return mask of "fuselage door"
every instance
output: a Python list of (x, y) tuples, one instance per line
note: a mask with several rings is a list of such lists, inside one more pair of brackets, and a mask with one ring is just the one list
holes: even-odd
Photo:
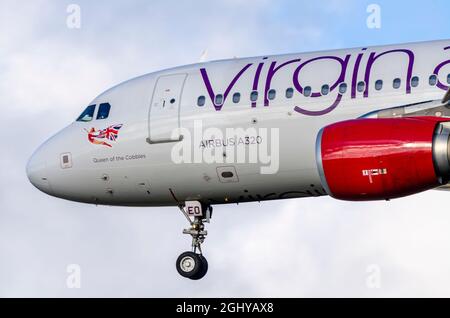
[(187, 74), (175, 74), (173, 75), (166, 75), (158, 78), (154, 89), (149, 115), (149, 137), (147, 141), (152, 144), (153, 143), (173, 142), (182, 140), (182, 136), (175, 130), (180, 127), (180, 109), (182, 93)]

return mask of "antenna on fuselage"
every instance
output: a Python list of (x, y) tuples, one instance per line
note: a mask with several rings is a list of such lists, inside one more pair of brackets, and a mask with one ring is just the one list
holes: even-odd
[(207, 61), (208, 53), (208, 49), (205, 49), (202, 53), (200, 57), (199, 62), (205, 62)]

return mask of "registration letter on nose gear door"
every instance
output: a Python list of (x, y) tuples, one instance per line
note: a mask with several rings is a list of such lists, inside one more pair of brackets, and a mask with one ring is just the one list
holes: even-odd
[(185, 205), (185, 209), (188, 215), (191, 216), (202, 216), (202, 210), (201, 203), (197, 201), (186, 201)]

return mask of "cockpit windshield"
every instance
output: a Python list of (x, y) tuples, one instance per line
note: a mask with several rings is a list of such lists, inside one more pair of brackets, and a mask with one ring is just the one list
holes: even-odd
[(96, 105), (91, 105), (87, 107), (78, 118), (77, 121), (84, 122), (88, 122), (93, 120)]
[(111, 106), (109, 103), (101, 103), (99, 106), (99, 108), (97, 116), (97, 120), (99, 120), (108, 118), (110, 112)]

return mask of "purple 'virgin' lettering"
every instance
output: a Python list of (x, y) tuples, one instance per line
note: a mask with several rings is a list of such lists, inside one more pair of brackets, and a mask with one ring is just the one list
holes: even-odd
[(342, 96), (339, 92), (336, 99), (331, 106), (323, 110), (317, 111), (312, 111), (304, 109), (298, 106), (295, 106), (294, 110), (299, 113), (310, 116), (319, 116), (324, 115), (334, 110), (340, 103), (342, 99)]
[[(357, 86), (358, 76), (360, 65), (362, 58), (364, 55), (364, 53), (360, 53), (357, 58), (355, 64), (355, 66), (353, 72), (351, 90), (351, 98), (354, 99), (356, 98), (356, 90)], [(366, 48), (361, 49), (366, 52), (367, 48)]]
[[(438, 65), (435, 69), (433, 73), (434, 74), (438, 76), (438, 78), (437, 87), (438, 87), (443, 90), (447, 91), (450, 87), (450, 86), (444, 85), (444, 84), (440, 82), (439, 77), (439, 73), (442, 68), (443, 67), (448, 64), (450, 64), (450, 60), (446, 60)], [(450, 49), (450, 45), (449, 47), (445, 47), (444, 50), (446, 50)]]
[(406, 83), (406, 93), (409, 94), (411, 93), (411, 81), (413, 70), (415, 58), (414, 52), (408, 49), (393, 49), (395, 50), (390, 50), (382, 53), (376, 56), (376, 52), (372, 52), (369, 57), (365, 73), (365, 80), (366, 86), (364, 94), (364, 98), (369, 96), (369, 87), (370, 75), (373, 65), (377, 59), (387, 54), (394, 53), (406, 53), (409, 58), (407, 74)]
[(223, 101), (221, 105), (216, 105), (215, 100), (215, 93), (213, 89), (206, 70), (205, 68), (201, 68), (200, 70), (202, 77), (210, 98), (213, 104), (216, 111), (220, 111), (222, 108), (231, 90), (234, 86), (235, 84), (246, 70), (253, 65), (253, 63), (249, 63), (241, 69), (239, 73), (235, 76), (228, 86), (225, 92), (224, 91)]
[[(259, 64), (256, 71), (254, 80), (252, 89), (253, 91), (257, 91), (258, 89), (258, 85), (263, 65), (264, 67), (264, 62), (263, 62)], [(253, 101), (251, 105), (253, 106), (251, 107), (256, 107), (256, 101)]]
[(264, 106), (269, 106), (270, 102), (267, 95), (268, 95), (273, 77), (280, 69), (290, 64), (301, 61), (301, 59), (293, 59), (295, 60), (290, 60), (277, 66), (276, 67), (277, 62), (276, 61), (272, 62), (269, 68), (266, 80), (265, 88), (264, 93)]
[[(329, 59), (335, 60), (341, 64), (341, 72), (336, 82), (330, 87), (330, 91), (332, 91), (341, 83), (345, 81), (345, 77), (348, 65), (351, 56), (349, 53), (344, 59), (334, 56), (327, 56), (317, 57), (309, 60), (303, 63), (299, 66), (297, 68), (294, 72), (293, 77), (293, 82), (294, 86), (300, 94), (303, 94), (303, 88), (298, 80), (300, 72), (304, 67), (310, 63), (320, 60)], [(323, 96), (321, 94), (316, 92), (310, 96), (314, 98)]]
[[(341, 67), (341, 71), (339, 77), (335, 82), (330, 88), (330, 92), (334, 91), (341, 83), (345, 82), (345, 78), (349, 61), (352, 55), (348, 54), (344, 59), (334, 56), (326, 56), (314, 58), (303, 63), (295, 70), (293, 77), (293, 83), (296, 89), (299, 93), (303, 94), (303, 88), (299, 82), (298, 78), (301, 70), (308, 64), (315, 61), (325, 59), (330, 59), (335, 60), (340, 63)], [(342, 99), (342, 94), (338, 93), (336, 98), (332, 105), (322, 110), (318, 111), (312, 111), (304, 109), (298, 106), (295, 106), (294, 110), (299, 113), (310, 116), (320, 116), (328, 113), (335, 109), (338, 106)], [(316, 92), (311, 95), (311, 98), (317, 98), (322, 96), (321, 93)]]

